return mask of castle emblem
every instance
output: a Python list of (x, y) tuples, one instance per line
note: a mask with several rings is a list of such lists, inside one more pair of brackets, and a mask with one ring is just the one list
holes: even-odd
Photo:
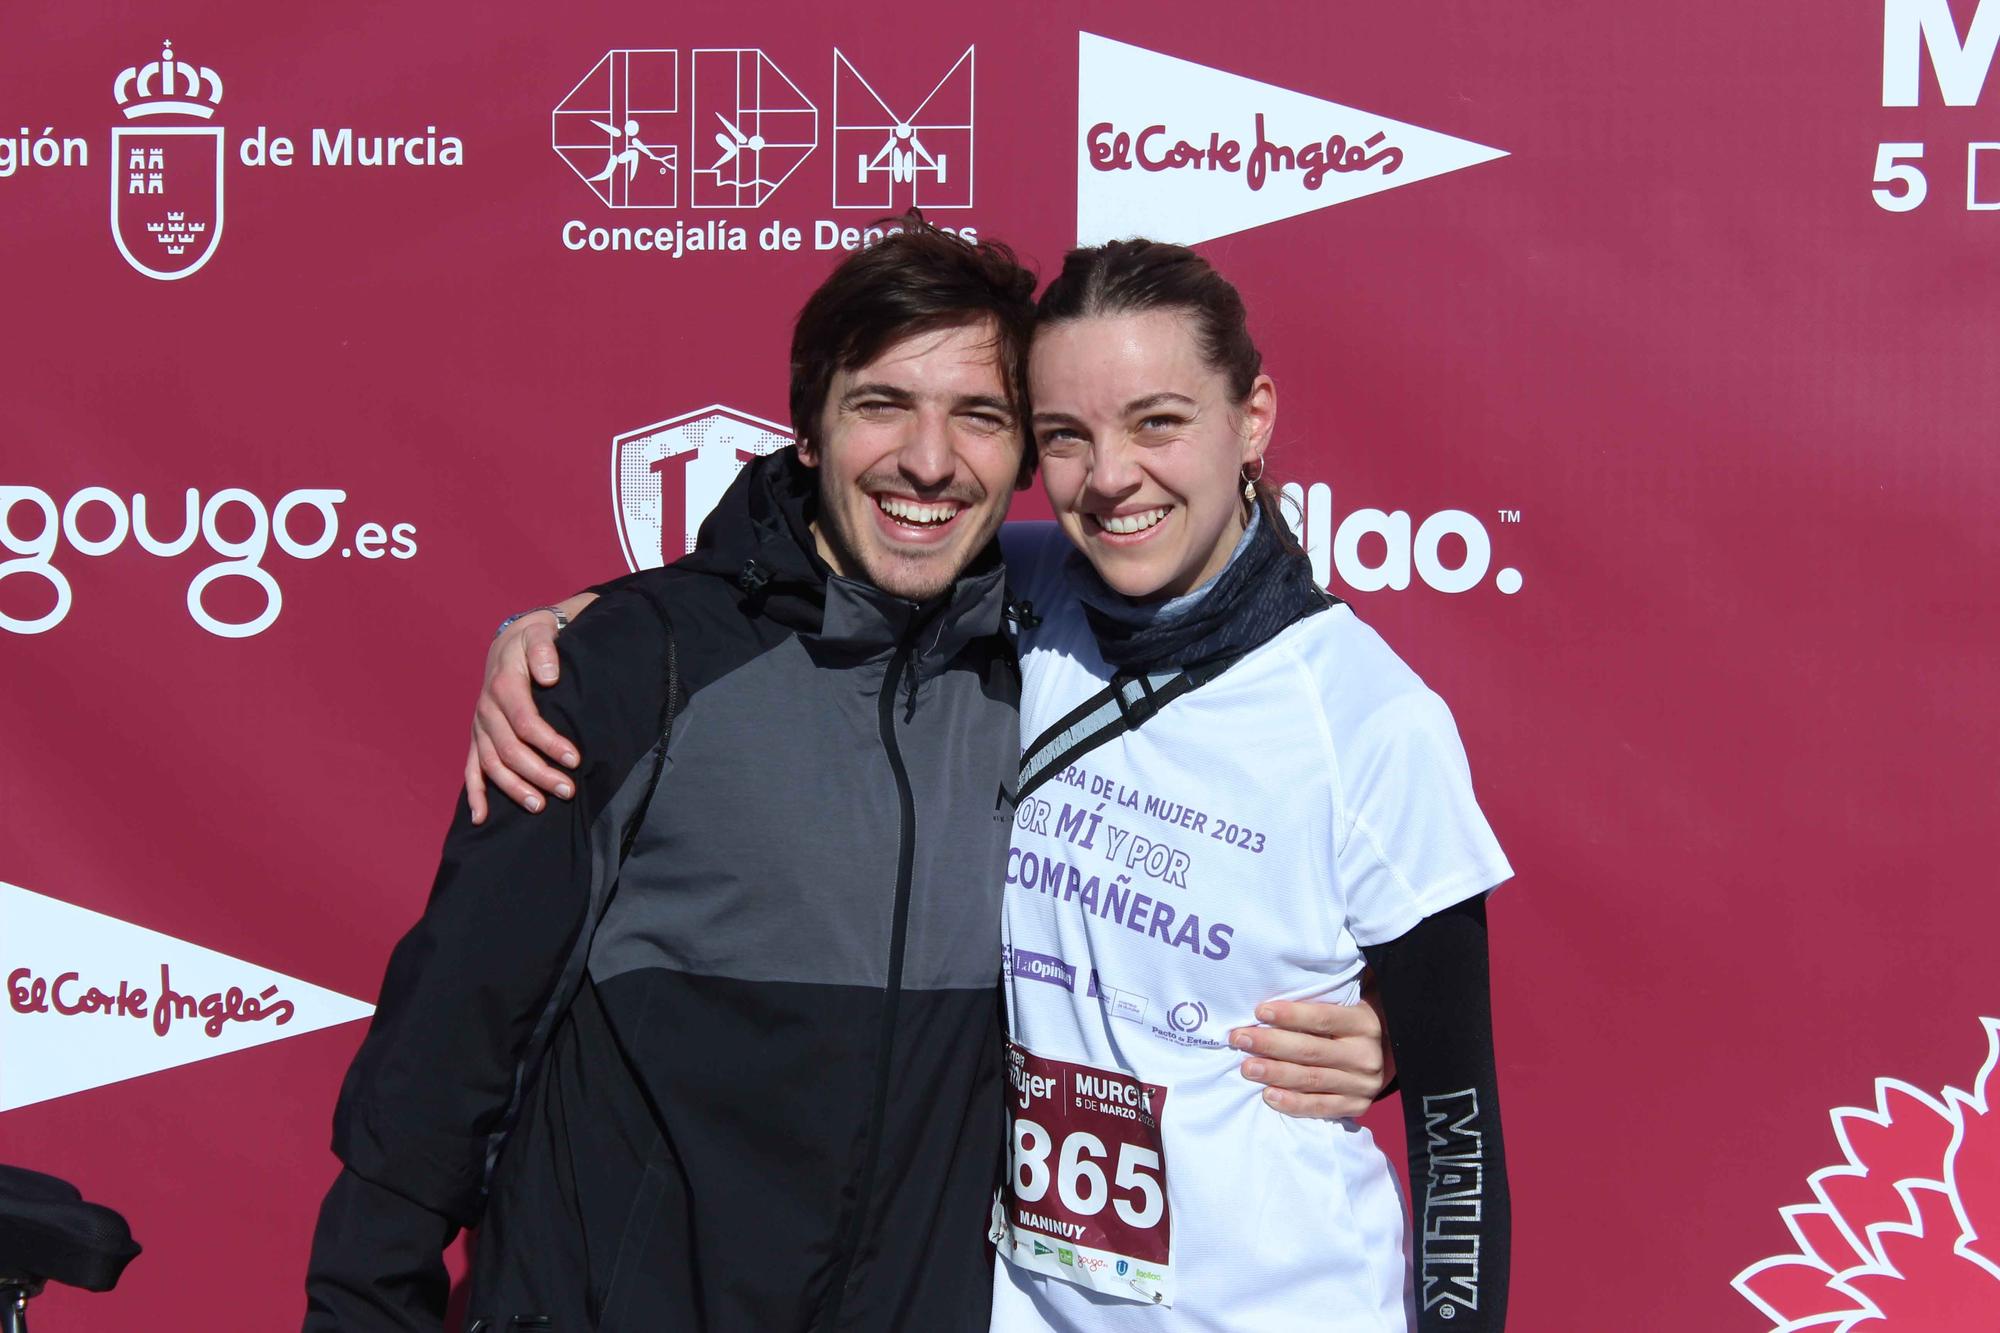
[(158, 60), (124, 69), (114, 82), (114, 96), (127, 123), (112, 130), (110, 216), (112, 235), (120, 253), (140, 274), (166, 282), (188, 277), (208, 263), (218, 245), (223, 228), (224, 142), (222, 126), (183, 122), (212, 120), (223, 96), (223, 82), (213, 69), (176, 59), (169, 41)]

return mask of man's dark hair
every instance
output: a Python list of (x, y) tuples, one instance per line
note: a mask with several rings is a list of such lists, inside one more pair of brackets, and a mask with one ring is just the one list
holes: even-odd
[[(968, 241), (926, 222), (915, 209), (878, 225), (886, 234), (842, 262), (803, 305), (795, 324), (790, 363), (790, 414), (795, 435), (817, 445), (823, 409), (835, 372), (864, 366), (894, 342), (910, 336), (990, 317), (995, 322), (997, 345), (1010, 404), (1025, 431), (1025, 357), (1032, 330), (1034, 277), (1004, 244), (991, 240)], [(1033, 470), (1032, 450), (1024, 450), (1023, 477)]]

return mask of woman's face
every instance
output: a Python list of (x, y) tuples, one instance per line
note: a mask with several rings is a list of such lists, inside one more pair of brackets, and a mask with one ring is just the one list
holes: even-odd
[(1066, 320), (1037, 330), (1030, 353), (1032, 424), (1046, 493), (1065, 532), (1112, 589), (1134, 600), (1161, 600), (1190, 592), (1222, 569), (1245, 527), (1242, 469), (1261, 456), (1275, 422), (1276, 392), (1268, 376), (1259, 376), (1245, 402), (1234, 403), (1223, 375), (1204, 362), (1191, 318), (1173, 310)]

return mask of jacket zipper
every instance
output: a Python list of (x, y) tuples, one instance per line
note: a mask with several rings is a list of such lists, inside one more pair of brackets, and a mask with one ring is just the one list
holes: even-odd
[(857, 1253), (866, 1235), (874, 1175), (877, 1168), (890, 1088), (893, 1047), (901, 990), (914, 862), (915, 813), (913, 793), (895, 735), (895, 698), (901, 672), (909, 671), (913, 646), (920, 628), (920, 618), (913, 616), (890, 659), (879, 696), (878, 713), (881, 736), (896, 785), (899, 804), (900, 833), (887, 981), (878, 1048), (877, 1079), (866, 1138), (852, 1235), (839, 1261), (822, 1327), (829, 1330), (838, 1328)]

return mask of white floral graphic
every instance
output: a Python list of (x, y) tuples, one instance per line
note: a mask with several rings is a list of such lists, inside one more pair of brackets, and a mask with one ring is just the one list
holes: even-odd
[(1797, 1250), (1756, 1262), (1733, 1278), (1733, 1286), (1772, 1322), (1769, 1333), (1815, 1330), (1821, 1333), (1943, 1333), (1993, 1329), (2000, 1304), (2000, 1115), (1994, 1115), (1988, 1098), (2000, 1052), (2000, 1019), (1985, 1018), (1986, 1055), (1970, 1093), (1947, 1086), (1937, 1097), (1899, 1080), (1877, 1079), (1874, 1109), (1849, 1107), (1834, 1109), (1831, 1122), (1845, 1161), (1808, 1177), (1814, 1202), (1779, 1209)]

